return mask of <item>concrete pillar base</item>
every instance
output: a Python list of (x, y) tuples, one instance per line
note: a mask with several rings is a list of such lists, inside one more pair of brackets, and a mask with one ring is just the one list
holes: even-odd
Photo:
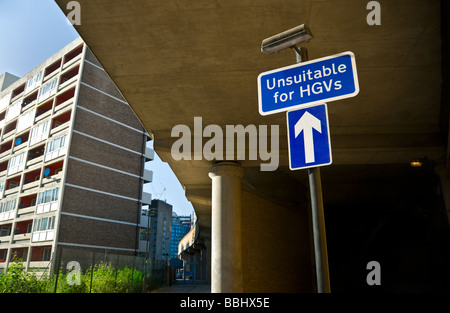
[(242, 249), (241, 212), (241, 179), (243, 176), (243, 170), (238, 164), (231, 162), (224, 162), (214, 165), (210, 170), (209, 175), (212, 180), (212, 203), (211, 256), (211, 292), (218, 293), (235, 293), (242, 292)]

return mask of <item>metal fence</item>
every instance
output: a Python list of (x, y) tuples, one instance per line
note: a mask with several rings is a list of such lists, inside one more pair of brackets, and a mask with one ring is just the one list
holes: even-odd
[(29, 257), (15, 253), (8, 263), (4, 262), (0, 263), (0, 292), (30, 292), (63, 293), (136, 293), (147, 292), (162, 286), (171, 284), (175, 279), (175, 269), (168, 265), (168, 261), (161, 261), (154, 264), (143, 254), (136, 255), (132, 250), (129, 254), (119, 253), (121, 251), (90, 249), (75, 247), (58, 246), (56, 252), (45, 261), (30, 261)]
[(122, 254), (112, 250), (106, 250), (100, 251), (93, 249), (86, 249), (70, 247), (63, 247), (59, 246), (56, 255), (55, 265), (51, 272), (52, 280), (54, 284), (53, 292), (145, 292), (163, 285), (170, 284), (170, 275), (166, 275), (170, 269), (166, 267), (154, 269), (149, 259), (142, 255), (130, 255)]

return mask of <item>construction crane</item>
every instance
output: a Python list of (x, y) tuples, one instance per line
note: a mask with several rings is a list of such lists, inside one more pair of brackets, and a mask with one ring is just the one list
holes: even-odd
[[(155, 195), (155, 199), (161, 199), (164, 194), (165, 194), (166, 188), (161, 182), (160, 184), (163, 188), (163, 189), (160, 193), (156, 194)], [(166, 202), (166, 199), (163, 200)]]

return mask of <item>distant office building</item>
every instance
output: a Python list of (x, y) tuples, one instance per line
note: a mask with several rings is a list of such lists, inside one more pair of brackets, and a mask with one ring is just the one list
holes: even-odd
[(152, 268), (155, 269), (162, 268), (167, 265), (170, 259), (171, 240), (172, 224), (172, 205), (169, 204), (161, 200), (154, 199), (149, 206), (150, 222), (150, 253), (152, 264)]
[(152, 172), (144, 169), (145, 162), (153, 159), (153, 151), (145, 145), (151, 139), (130, 107), (95, 57), (81, 39), (77, 39), (20, 79), (7, 73), (0, 77), (0, 270), (5, 270), (14, 254), (23, 260), (26, 267), (43, 271), (56, 262), (61, 248), (86, 249), (93, 251), (113, 251), (120, 254), (135, 255), (139, 252), (140, 243), (139, 236), (142, 204), (150, 203), (150, 194), (143, 193), (143, 184), (152, 181)]
[(183, 261), (178, 258), (178, 247), (179, 243), (184, 236), (190, 231), (191, 227), (191, 216), (179, 216), (173, 211), (172, 222), (171, 242), (170, 257), (170, 265), (175, 268), (183, 268)]

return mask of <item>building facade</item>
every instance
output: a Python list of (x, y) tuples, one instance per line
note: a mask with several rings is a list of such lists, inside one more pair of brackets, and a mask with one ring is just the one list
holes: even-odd
[(140, 252), (140, 243), (141, 221), (141, 207), (151, 201), (150, 194), (143, 193), (143, 184), (152, 181), (152, 172), (144, 168), (145, 162), (153, 159), (153, 150), (147, 147), (147, 142), (151, 139), (139, 120), (93, 54), (81, 39), (77, 39), (27, 74), (11, 84), (11, 75), (4, 75), (8, 80), (0, 92), (0, 269), (4, 270), (15, 256), (23, 259), (25, 267), (43, 271), (65, 258), (60, 252), (65, 248), (96, 251), (112, 251), (119, 254), (136, 255)]
[(153, 269), (160, 269), (168, 265), (170, 258), (171, 241), (172, 223), (172, 205), (160, 200), (154, 198), (149, 206), (150, 226), (150, 255)]
[(191, 227), (191, 216), (179, 216), (173, 211), (172, 220), (171, 245), (170, 252), (170, 265), (174, 268), (179, 269), (183, 268), (183, 262), (178, 256), (178, 247), (179, 243), (186, 234), (190, 231)]

